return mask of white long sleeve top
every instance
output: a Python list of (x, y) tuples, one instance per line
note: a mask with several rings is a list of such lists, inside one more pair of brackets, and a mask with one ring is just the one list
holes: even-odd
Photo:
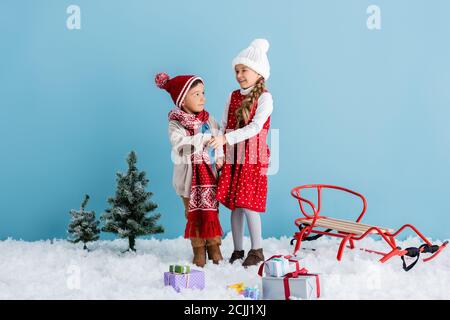
[[(253, 118), (249, 124), (243, 127), (230, 132), (226, 133), (225, 132), (227, 125), (229, 108), (231, 100), (231, 93), (225, 106), (225, 107), (221, 123), (221, 128), (220, 128), (222, 135), (224, 132), (228, 144), (233, 145), (250, 138), (258, 134), (262, 129), (264, 124), (267, 120), (271, 114), (273, 110), (273, 101), (272, 96), (269, 92), (265, 92), (258, 98), (258, 106), (256, 110), (255, 114)], [(240, 92), (243, 95), (248, 95), (254, 87), (250, 87), (246, 89), (241, 89)]]
[[(192, 153), (201, 153), (206, 148), (212, 148), (205, 146), (213, 136), (216, 136), (220, 133), (218, 124), (214, 118), (210, 116), (207, 124), (210, 126), (211, 133), (202, 133), (200, 132), (192, 136), (188, 132), (178, 121), (174, 120), (169, 121), (168, 133), (172, 148), (172, 160), (174, 165), (173, 176), (173, 186), (177, 194), (185, 198), (189, 198), (192, 184), (192, 166), (190, 158)], [(216, 163), (218, 158), (223, 157), (223, 149), (218, 149), (215, 153)], [(219, 176), (214, 165), (212, 168), (216, 177)]]

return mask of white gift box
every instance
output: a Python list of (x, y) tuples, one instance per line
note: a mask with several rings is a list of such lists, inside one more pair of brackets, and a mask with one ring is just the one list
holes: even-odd
[[(273, 277), (262, 277), (262, 298), (265, 300), (283, 300), (291, 298), (295, 298), (309, 300), (313, 300), (318, 299), (323, 292), (321, 292), (321, 278), (319, 282), (320, 274), (303, 274), (295, 278), (288, 278), (287, 284), (285, 284), (285, 278)], [(285, 285), (287, 285), (290, 292), (289, 297), (286, 297)]]
[(281, 258), (276, 258), (269, 260), (265, 262), (264, 269), (266, 276), (275, 277), (282, 277), (291, 271), (290, 265), (288, 259), (287, 259), (283, 257), (279, 257)]

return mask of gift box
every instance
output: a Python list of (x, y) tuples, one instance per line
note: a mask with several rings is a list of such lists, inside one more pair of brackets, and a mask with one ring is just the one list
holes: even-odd
[[(260, 268), (260, 270), (263, 265), (265, 276), (282, 277), (288, 273), (295, 270), (299, 270), (299, 260), (295, 257), (288, 255), (285, 256), (281, 255), (275, 255), (265, 261)], [(261, 273), (261, 270), (259, 272), (257, 273)]]
[(319, 274), (303, 274), (296, 277), (286, 276), (282, 278), (272, 277), (262, 277), (262, 295), (264, 300), (289, 300), (293, 297), (308, 300), (314, 300), (320, 298), (321, 292), (321, 285), (319, 280), (320, 276)]
[(178, 292), (185, 288), (194, 289), (198, 289), (202, 290), (205, 286), (205, 277), (203, 271), (195, 270), (190, 270), (190, 273), (182, 273), (164, 272), (164, 282), (165, 286), (171, 286)]
[[(262, 277), (262, 298), (268, 300), (290, 300), (291, 297), (312, 300), (320, 298), (321, 292), (320, 274), (310, 274), (307, 269), (303, 268), (300, 270), (299, 261), (289, 256), (284, 256), (276, 255), (278, 256), (273, 256), (264, 262), (260, 267), (257, 274)], [(286, 274), (281, 277), (276, 277), (270, 276), (265, 267), (266, 263), (283, 257), (294, 264), (295, 270)], [(263, 270), (266, 271), (266, 276), (263, 277)]]
[(174, 265), (170, 265), (169, 270), (169, 272), (176, 273), (190, 273), (190, 266)]
[(286, 274), (290, 272), (290, 269), (289, 260), (284, 257), (280, 257), (278, 258), (273, 258), (264, 263), (264, 267), (266, 275), (266, 276), (277, 277), (282, 277)]
[(239, 294), (247, 298), (249, 298), (255, 300), (259, 300), (260, 296), (260, 292), (258, 288), (259, 287), (246, 287), (242, 281), (241, 283), (237, 283), (232, 285), (227, 286), (227, 288), (234, 289)]
[(249, 298), (255, 300), (259, 300), (260, 296), (260, 293), (258, 288), (256, 287), (252, 288), (246, 287), (242, 293), (243, 296), (247, 298)]

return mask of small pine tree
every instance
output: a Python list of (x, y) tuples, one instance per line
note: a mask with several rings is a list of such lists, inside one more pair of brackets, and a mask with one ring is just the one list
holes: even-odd
[(101, 218), (104, 223), (103, 231), (117, 234), (121, 238), (128, 238), (129, 244), (129, 250), (135, 251), (135, 237), (153, 234), (161, 233), (165, 231), (162, 226), (155, 224), (161, 215), (157, 214), (147, 217), (146, 215), (157, 208), (157, 204), (149, 200), (153, 193), (144, 191), (149, 181), (145, 176), (145, 171), (139, 171), (136, 166), (137, 158), (135, 152), (131, 151), (127, 157), (128, 169), (126, 174), (119, 172), (116, 175), (117, 186), (115, 198), (109, 197), (108, 202), (112, 208), (107, 208)]
[(98, 227), (100, 222), (95, 219), (95, 211), (85, 211), (85, 208), (89, 199), (89, 195), (85, 195), (84, 201), (82, 202), (81, 207), (79, 211), (72, 209), (70, 212), (72, 219), (70, 225), (69, 223), (68, 232), (70, 235), (68, 240), (73, 243), (83, 242), (84, 244), (83, 249), (87, 250), (86, 243), (98, 240), (100, 231)]

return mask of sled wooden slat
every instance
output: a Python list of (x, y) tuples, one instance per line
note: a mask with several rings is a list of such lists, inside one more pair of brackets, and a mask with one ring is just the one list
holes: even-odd
[(381, 231), (390, 233), (394, 232), (394, 230), (390, 228), (388, 228), (377, 226), (370, 225), (358, 222), (351, 221), (338, 219), (330, 218), (327, 217), (326, 219), (331, 220), (335, 223), (338, 224), (342, 224), (346, 225), (350, 224), (350, 225), (363, 230), (366, 231), (370, 228), (376, 227), (380, 229)]
[[(332, 229), (338, 231), (360, 235), (365, 233), (369, 229), (376, 226), (368, 225), (350, 221), (343, 220), (330, 218), (318, 218), (315, 223), (314, 226), (328, 229)], [(392, 229), (377, 227), (383, 232), (393, 232)], [(301, 222), (306, 224), (311, 225), (313, 219), (306, 219)], [(373, 230), (369, 233), (377, 233), (377, 230)]]

